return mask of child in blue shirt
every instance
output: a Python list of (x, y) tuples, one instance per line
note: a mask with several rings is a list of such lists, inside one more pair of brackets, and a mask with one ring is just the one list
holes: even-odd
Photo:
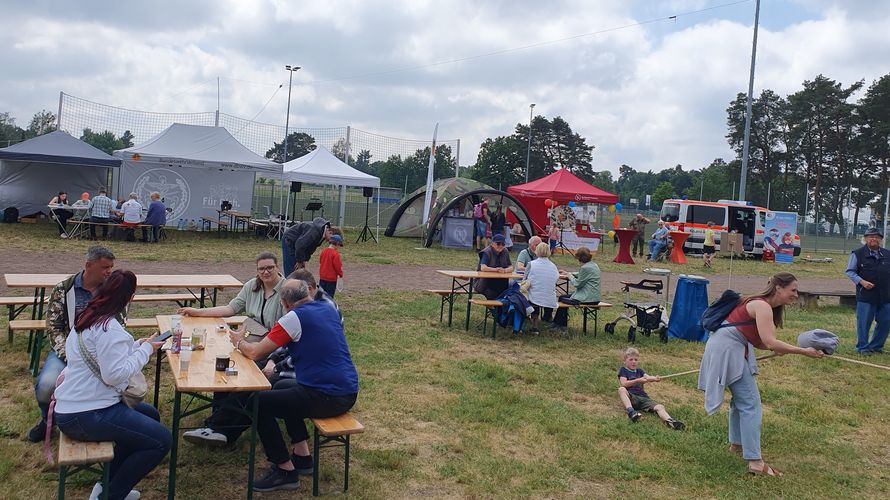
[(644, 384), (648, 382), (660, 382), (660, 377), (646, 375), (643, 369), (638, 367), (639, 353), (636, 348), (627, 348), (624, 353), (624, 366), (620, 368), (618, 373), (619, 381), (619, 396), (626, 409), (628, 417), (633, 422), (639, 421), (642, 417), (642, 411), (656, 413), (667, 426), (676, 430), (681, 430), (685, 429), (685, 424), (672, 418), (667, 412), (663, 405), (650, 398), (643, 388)]

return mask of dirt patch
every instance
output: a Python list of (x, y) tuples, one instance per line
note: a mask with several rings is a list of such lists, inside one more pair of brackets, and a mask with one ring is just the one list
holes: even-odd
[[(447, 264), (433, 265), (412, 265), (357, 263), (344, 262), (343, 293), (360, 294), (382, 289), (391, 290), (449, 289), (451, 285), (451, 278), (435, 273), (437, 269), (448, 268)], [(119, 257), (115, 267), (129, 269), (137, 273), (150, 274), (230, 274), (243, 282), (255, 276), (255, 268), (253, 262), (232, 262), (226, 263), (202, 262), (137, 261)], [(79, 251), (56, 251), (27, 256), (17, 250), (3, 249), (0, 253), (0, 273), (71, 273), (83, 267), (83, 254)], [(753, 293), (764, 288), (767, 280), (766, 276), (708, 276), (710, 291), (721, 291), (730, 287), (743, 293)], [(626, 273), (602, 272), (602, 290), (604, 294), (622, 292), (621, 280), (635, 282), (653, 276), (634, 270)], [(802, 288), (817, 290), (850, 289), (850, 281), (842, 275), (835, 278), (808, 278), (801, 275)], [(309, 268), (317, 277), (318, 266), (317, 259), (309, 264)], [(15, 295), (9, 291), (4, 282), (0, 286), (0, 294)], [(671, 296), (675, 291), (677, 279), (674, 275), (671, 280)]]

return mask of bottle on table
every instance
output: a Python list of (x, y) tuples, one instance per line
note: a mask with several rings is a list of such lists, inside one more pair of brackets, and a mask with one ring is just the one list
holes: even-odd
[(173, 315), (171, 320), (172, 342), (171, 352), (175, 353), (179, 353), (181, 351), (182, 341), (182, 333), (183, 335), (181, 320), (181, 315)]
[(189, 368), (192, 351), (191, 338), (181, 338), (181, 344), (179, 353), (180, 365), (180, 372), (187, 372)]

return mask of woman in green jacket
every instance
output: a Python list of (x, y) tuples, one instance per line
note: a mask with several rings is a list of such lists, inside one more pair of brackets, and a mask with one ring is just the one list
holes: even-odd
[[(570, 295), (563, 295), (559, 296), (559, 302), (575, 305), (580, 304), (597, 304), (601, 299), (600, 283), (601, 279), (601, 272), (597, 264), (593, 262), (590, 250), (586, 247), (579, 247), (575, 253), (575, 257), (582, 265), (578, 273), (568, 273), (570, 282), (575, 288), (575, 292)], [(568, 308), (558, 308), (553, 323), (558, 328), (567, 328), (568, 318)]]

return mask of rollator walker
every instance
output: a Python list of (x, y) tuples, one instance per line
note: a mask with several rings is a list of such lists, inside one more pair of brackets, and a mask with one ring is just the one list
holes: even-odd
[[(661, 342), (667, 343), (668, 320), (667, 309), (671, 273), (670, 269), (646, 268), (644, 273), (667, 277), (667, 290), (664, 289), (664, 282), (660, 279), (644, 279), (636, 283), (621, 281), (625, 294), (624, 305), (625, 311), (613, 321), (606, 324), (604, 329), (607, 333), (614, 334), (616, 325), (623, 320), (629, 322), (627, 337), (629, 342), (634, 343), (638, 331), (647, 337), (656, 331)], [(652, 292), (663, 297), (662, 301), (652, 302), (635, 302), (631, 301), (630, 293), (631, 289)]]

